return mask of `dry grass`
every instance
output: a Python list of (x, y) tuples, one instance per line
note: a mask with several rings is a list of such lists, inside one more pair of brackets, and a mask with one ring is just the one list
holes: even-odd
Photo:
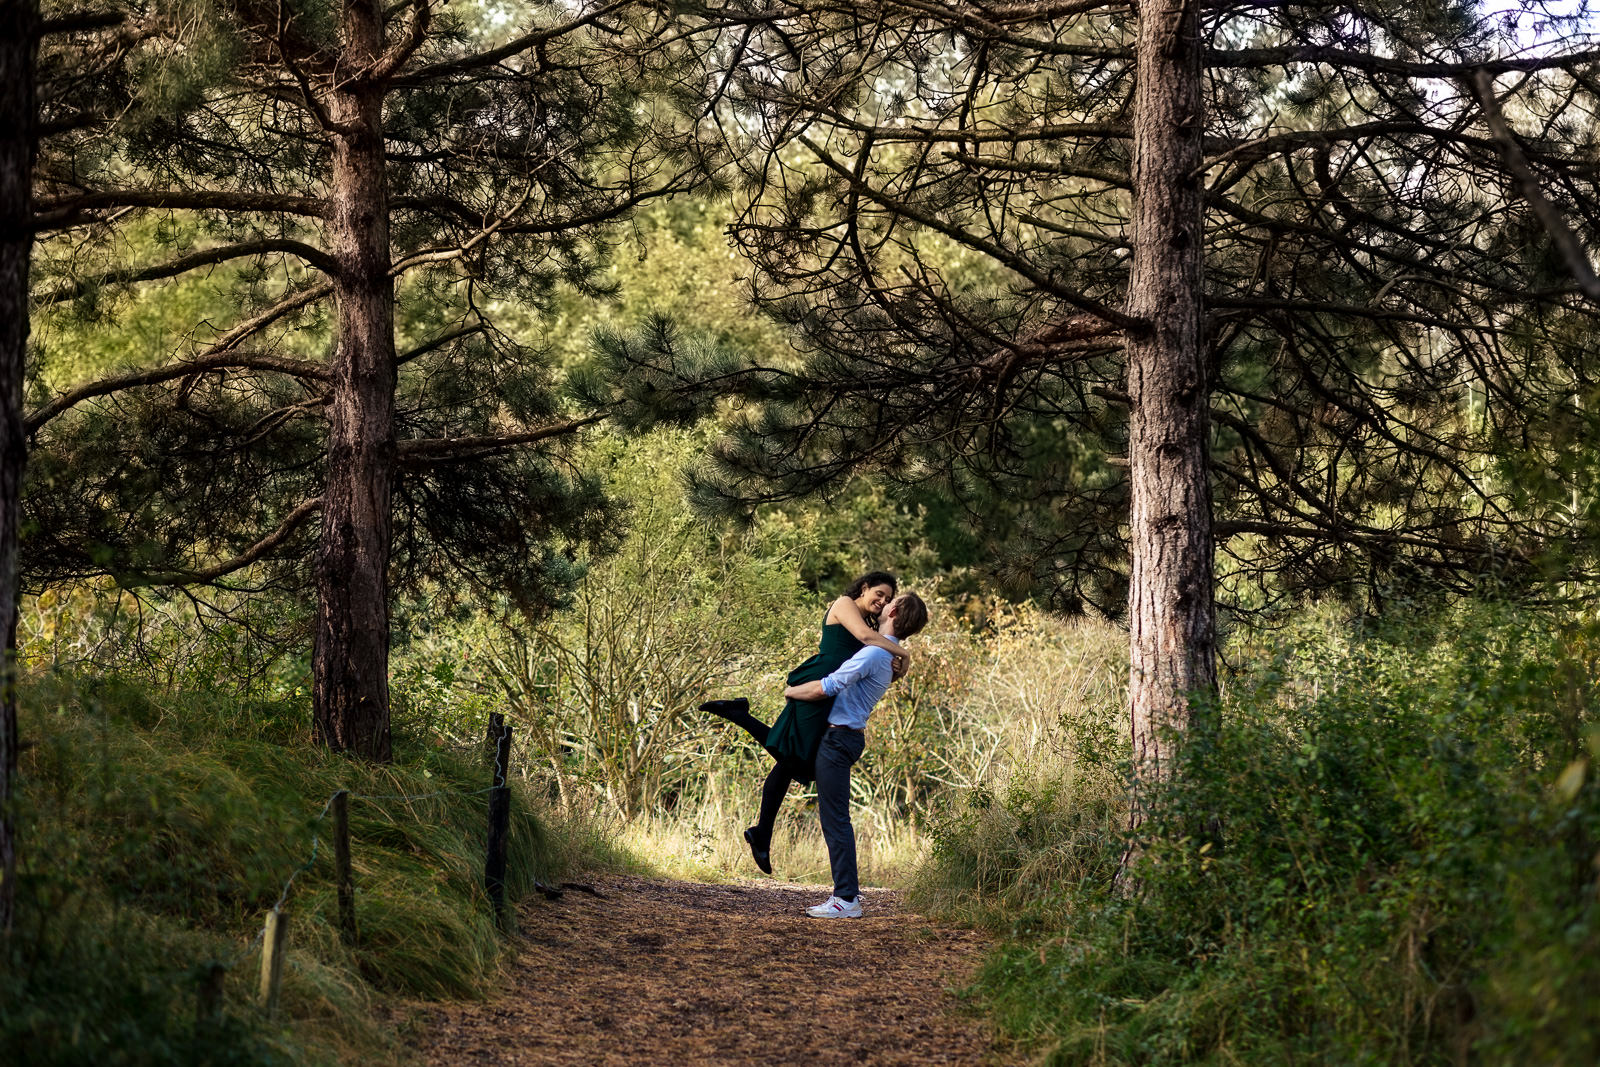
[[(758, 782), (750, 782), (743, 800), (719, 792), (685, 810), (643, 815), (619, 826), (619, 844), (640, 859), (643, 867), (662, 875), (706, 882), (726, 882), (766, 877), (756, 868), (741, 833), (754, 819)], [(920, 829), (875, 806), (854, 806), (853, 811), (860, 874), (863, 885), (884, 887), (901, 885), (927, 852), (928, 842)], [(771, 849), (775, 878), (788, 882), (826, 886), (831, 881), (829, 861), (810, 793), (793, 787), (775, 830)]]
[[(1092, 620), (1062, 620), (1029, 608), (998, 610), (975, 621), (963, 618), (947, 603), (934, 613), (940, 624), (915, 640), (914, 674), (896, 685), (872, 717), (866, 755), (853, 776), (853, 812), (864, 884), (904, 887), (928, 866), (938, 828), (956, 813), (971, 811), (975, 797), (1048, 795), (1099, 809), (1098, 782), (1087, 781), (1075, 771), (1076, 754), (1086, 746), (1115, 746), (1126, 678), (1126, 637), (1117, 626)], [(712, 744), (696, 792), (614, 824), (620, 844), (651, 871), (705, 882), (760, 877), (740, 834), (754, 820), (764, 763), (731, 756), (725, 745)], [(775, 876), (787, 881), (824, 884), (829, 880), (828, 858), (816, 817), (813, 793), (793, 786), (773, 837)], [(1018, 820), (1002, 806), (992, 818), (997, 836), (1016, 834)], [(978, 864), (1006, 862), (1002, 855), (971, 857)]]

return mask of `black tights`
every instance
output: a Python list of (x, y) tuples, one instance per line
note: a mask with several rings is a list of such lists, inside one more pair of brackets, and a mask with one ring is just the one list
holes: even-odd
[(770, 727), (756, 719), (746, 710), (741, 710), (737, 708), (720, 708), (712, 712), (747, 731), (760, 745), (765, 746), (770, 731)]
[[(750, 829), (763, 849), (769, 846), (778, 813), (793, 778), (781, 765), (775, 765), (763, 782), (760, 809), (757, 824)], [(756, 719), (746, 710), (732, 709), (718, 709), (715, 713), (745, 730), (760, 744), (765, 746), (770, 731), (770, 727)]]
[(757, 824), (751, 828), (752, 834), (764, 849), (769, 846), (778, 813), (790, 785), (794, 779), (781, 765), (775, 765), (763, 782), (760, 809)]

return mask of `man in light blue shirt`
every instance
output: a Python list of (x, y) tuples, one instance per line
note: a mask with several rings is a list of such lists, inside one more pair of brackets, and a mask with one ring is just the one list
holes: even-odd
[[(833, 696), (834, 700), (816, 758), (815, 771), (819, 818), (828, 848), (834, 883), (833, 894), (826, 903), (807, 909), (809, 915), (820, 918), (860, 917), (863, 913), (859, 895), (855, 838), (849, 810), (850, 770), (864, 750), (864, 730), (871, 712), (893, 679), (893, 657), (889, 651), (875, 646), (865, 646), (826, 678), (786, 688), (785, 698), (814, 701)], [(919, 632), (928, 620), (926, 605), (917, 595), (908, 593), (896, 598), (883, 613), (879, 631), (897, 644)]]

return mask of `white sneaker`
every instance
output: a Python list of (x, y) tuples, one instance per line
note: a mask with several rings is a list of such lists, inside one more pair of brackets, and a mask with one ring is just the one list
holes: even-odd
[(847, 902), (836, 896), (831, 896), (828, 900), (822, 904), (808, 908), (807, 913), (810, 917), (821, 918), (854, 918), (863, 916), (863, 909), (859, 895), (855, 901)]

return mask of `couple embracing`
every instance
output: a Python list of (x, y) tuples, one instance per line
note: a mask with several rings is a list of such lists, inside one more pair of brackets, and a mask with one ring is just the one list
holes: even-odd
[(863, 754), (867, 719), (891, 682), (909, 667), (910, 657), (901, 643), (925, 627), (928, 608), (916, 594), (897, 595), (897, 581), (887, 572), (873, 571), (858, 578), (828, 607), (818, 652), (788, 674), (784, 710), (771, 728), (752, 717), (745, 698), (708, 701), (700, 707), (747, 730), (776, 762), (763, 784), (758, 822), (743, 833), (758, 867), (770, 874), (770, 843), (779, 809), (791, 782), (816, 783), (819, 818), (829, 854), (834, 886), (830, 899), (807, 912), (817, 918), (861, 917), (854, 831), (849, 808), (851, 768)]

